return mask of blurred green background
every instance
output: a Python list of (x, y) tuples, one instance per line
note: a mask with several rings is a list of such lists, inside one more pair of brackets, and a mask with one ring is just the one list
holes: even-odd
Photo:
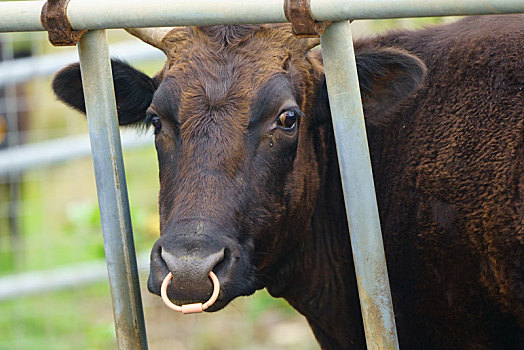
[[(90, 158), (82, 158), (61, 165), (30, 170), (14, 177), (0, 177), (0, 278), (28, 272), (42, 272), (82, 263), (104, 260), (104, 253), (94, 178)], [(318, 348), (304, 318), (288, 306), (285, 301), (272, 298), (264, 291), (258, 292), (253, 296), (236, 300), (223, 311), (211, 314), (184, 316), (173, 313), (163, 306), (157, 297), (151, 296), (144, 287), (148, 272), (143, 267), (140, 272), (149, 344), (151, 349), (313, 349)], [(92, 285), (42, 293), (0, 301), (0, 349), (116, 349), (108, 282), (99, 282)], [(124, 153), (132, 219), (137, 252), (147, 252), (158, 237), (158, 216), (157, 212), (158, 174), (155, 151), (152, 145)], [(50, 77), (34, 79), (17, 87), (24, 95), (26, 108), (21, 139), (25, 143), (38, 142), (87, 132), (87, 126), (81, 115), (56, 101), (50, 90)], [(45, 33), (0, 34), (4, 52), (8, 44), (15, 53), (31, 49), (35, 55), (63, 52), (74, 48), (53, 48), (47, 42)], [(453, 20), (448, 17), (406, 20), (359, 21), (353, 23), (357, 37), (395, 28), (410, 28)], [(12, 230), (9, 210), (12, 206), (9, 183), (17, 183), (16, 234)], [(151, 75), (162, 67), (160, 59), (138, 63), (138, 68)], [(111, 44), (130, 39), (122, 30), (109, 30), (108, 34)]]

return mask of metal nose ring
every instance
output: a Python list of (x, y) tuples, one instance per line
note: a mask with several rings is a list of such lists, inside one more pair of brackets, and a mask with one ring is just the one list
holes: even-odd
[(216, 301), (218, 297), (220, 289), (219, 281), (216, 275), (210, 270), (209, 276), (213, 283), (213, 292), (210, 298), (207, 302), (203, 303), (184, 304), (180, 306), (175, 304), (170, 301), (167, 295), (167, 288), (173, 276), (171, 272), (169, 272), (163, 281), (161, 287), (161, 295), (162, 299), (166, 306), (175, 311), (181, 312), (184, 314), (199, 313), (204, 311)]

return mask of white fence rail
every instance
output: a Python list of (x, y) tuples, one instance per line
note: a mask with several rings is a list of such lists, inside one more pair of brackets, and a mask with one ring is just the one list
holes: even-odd
[[(46, 293), (53, 292), (69, 288), (77, 288), (99, 282), (107, 281), (108, 274), (105, 260), (100, 260), (68, 266), (51, 270), (37, 271), (28, 272), (4, 276), (0, 277), (0, 302), (2, 301)], [(142, 253), (137, 256), (137, 261), (140, 271), (147, 271), (149, 268), (149, 253)]]
[[(78, 54), (74, 51), (22, 58), (0, 62), (0, 87), (23, 82), (39, 77), (49, 76), (55, 73), (60, 69), (69, 64), (78, 61)], [(165, 57), (161, 51), (157, 50), (146, 44), (137, 40), (115, 43), (110, 48), (110, 52), (111, 56), (131, 62), (138, 62), (155, 59), (164, 59)]]
[[(11, 147), (0, 152), (0, 176), (4, 176), (10, 174), (16, 174), (28, 170), (38, 168), (44, 166), (50, 166), (70, 161), (77, 158), (91, 156), (91, 150), (88, 135), (80, 135), (42, 142)], [(141, 148), (147, 146), (153, 146), (153, 137), (148, 134), (138, 134), (134, 131), (129, 131), (122, 134), (122, 144), (125, 149)]]

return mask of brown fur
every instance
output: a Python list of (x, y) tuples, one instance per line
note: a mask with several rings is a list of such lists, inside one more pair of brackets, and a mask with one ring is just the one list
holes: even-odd
[(469, 18), (443, 27), (416, 32), (396, 33), (360, 44), (402, 47), (420, 57), (428, 67), (428, 83), (406, 107), (395, 126), (388, 130), (370, 130), (370, 136), (381, 218), (394, 294), (400, 333), (418, 328), (427, 332), (427, 343), (432, 343), (434, 338), (447, 339), (455, 337), (463, 341), (443, 342), (441, 346), (460, 348), (499, 348), (522, 347), (524, 322), (524, 293), (522, 262), (524, 238), (523, 182), (524, 102), (524, 18), (520, 16)]

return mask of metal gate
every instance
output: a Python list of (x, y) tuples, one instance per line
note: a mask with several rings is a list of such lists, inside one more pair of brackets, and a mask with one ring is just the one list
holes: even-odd
[[(121, 28), (221, 24), (276, 23), (287, 22), (285, 5), (299, 2), (309, 8), (315, 22), (332, 21), (321, 35), (321, 43), (348, 219), (351, 229), (351, 240), (367, 344), (371, 349), (398, 349), (398, 344), (371, 168), (351, 34), (350, 20), (436, 16), (524, 13), (524, 0), (245, 0), (195, 0), (191, 1), (171, 0), (49, 0), (46, 6), (56, 8), (62, 20), (54, 18), (54, 22), (69, 24), (75, 30), (89, 30), (81, 38), (78, 45), (95, 173), (118, 344), (121, 349), (147, 349), (147, 342), (141, 300), (118, 125), (113, 83), (105, 29)], [(44, 1), (0, 1), (0, 32), (35, 31), (45, 30), (40, 20)]]

